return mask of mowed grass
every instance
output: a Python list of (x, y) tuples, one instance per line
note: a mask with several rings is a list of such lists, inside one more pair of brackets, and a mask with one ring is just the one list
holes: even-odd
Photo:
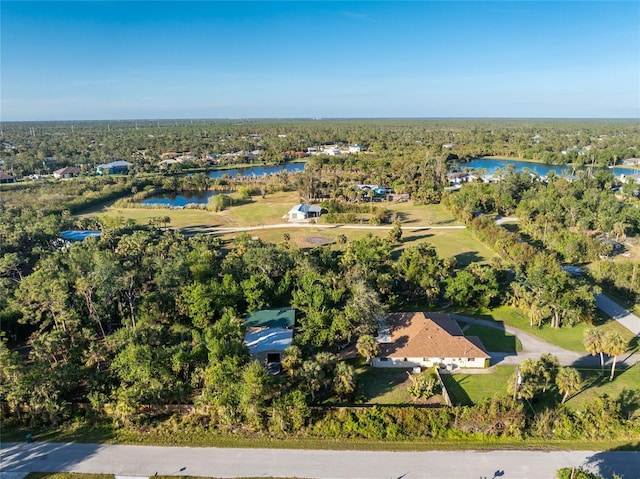
[(359, 370), (358, 379), (361, 385), (359, 392), (363, 401), (368, 404), (376, 404), (399, 405), (412, 403), (412, 399), (407, 389), (410, 383), (407, 373), (405, 369), (384, 368), (375, 368), (366, 366), (364, 369)]
[(454, 405), (469, 405), (477, 403), (483, 399), (506, 394), (507, 383), (509, 379), (515, 371), (515, 366), (494, 366), (489, 370), (474, 374), (445, 374), (441, 375), (442, 379)]
[(610, 367), (605, 367), (604, 375), (601, 377), (599, 368), (581, 368), (580, 370), (583, 380), (583, 387), (582, 391), (570, 398), (567, 402), (567, 406), (575, 409), (584, 407), (598, 397), (605, 394), (615, 398), (624, 392), (622, 403), (622, 408), (626, 413), (633, 414), (640, 416), (640, 366), (637, 364), (627, 368), (616, 367), (615, 375), (613, 381), (609, 381), (610, 373)]
[[(113, 202), (83, 212), (79, 217), (93, 217), (103, 214), (120, 216), (126, 219), (131, 219), (142, 224), (147, 224), (150, 218), (157, 216), (169, 216), (171, 220), (171, 226), (178, 227), (200, 225), (238, 227), (268, 225), (286, 222), (285, 216), (292, 206), (300, 202), (297, 191), (271, 193), (264, 197), (254, 196), (248, 201), (236, 204), (219, 213), (214, 213), (203, 209), (189, 208), (180, 209), (160, 208), (117, 208), (112, 206)], [(374, 205), (394, 213), (404, 226), (421, 226), (432, 225), (443, 226), (460, 224), (453, 217), (442, 205), (426, 205), (416, 204), (412, 202), (394, 203), (381, 202)]]
[(505, 352), (514, 353), (522, 350), (522, 346), (520, 340), (515, 336), (502, 330), (483, 326), (471, 325), (461, 322), (460, 326), (463, 330), (465, 336), (478, 336), (487, 350), (487, 351), (496, 352)]
[(137, 223), (143, 225), (149, 224), (151, 219), (157, 217), (170, 217), (169, 227), (180, 228), (193, 226), (204, 227), (220, 227), (225, 226), (223, 219), (214, 213), (203, 209), (190, 208), (180, 209), (156, 208), (117, 208), (110, 206), (102, 206), (76, 215), (80, 218), (88, 218), (104, 216), (126, 220), (133, 220)]
[[(500, 306), (487, 311), (465, 311), (464, 314), (480, 318), (503, 322), (505, 324), (519, 329), (546, 341), (571, 351), (584, 353), (585, 349), (583, 344), (584, 330), (592, 326), (588, 324), (579, 324), (569, 327), (553, 328), (547, 325), (540, 327), (531, 326), (528, 317), (519, 309), (508, 306)], [(629, 343), (629, 351), (634, 351), (638, 348), (637, 340), (631, 332), (614, 320), (600, 316), (596, 325), (606, 331), (618, 331)]]
[[(447, 230), (427, 229), (416, 232), (404, 232), (402, 242), (394, 247), (394, 255), (399, 255), (404, 248), (426, 242), (433, 246), (441, 258), (454, 257), (458, 268), (464, 267), (472, 262), (486, 262), (497, 255), (489, 249), (465, 229), (455, 229)], [(385, 239), (389, 231), (385, 229), (352, 229), (347, 226), (337, 226), (332, 228), (313, 227), (309, 228), (290, 227), (257, 229), (247, 232), (253, 237), (259, 238), (266, 242), (279, 243), (284, 241), (283, 237), (285, 232), (289, 234), (291, 244), (301, 248), (310, 248), (324, 245), (328, 245), (337, 250), (345, 249), (344, 245), (337, 244), (337, 237), (343, 235), (350, 241), (358, 240), (370, 234)], [(219, 236), (224, 240), (230, 241), (241, 233), (227, 233)]]
[[(566, 405), (573, 410), (582, 409), (604, 394), (617, 399), (622, 393), (621, 406), (624, 414), (640, 416), (640, 366), (636, 365), (628, 368), (617, 368), (615, 376), (613, 381), (609, 381), (610, 368), (605, 368), (605, 375), (601, 377), (599, 368), (579, 368), (583, 381), (583, 387), (581, 391), (567, 400)], [(511, 379), (515, 371), (515, 366), (494, 366), (490, 374), (467, 374), (441, 375), (452, 400), (455, 405), (469, 405), (477, 403), (483, 399), (506, 395), (508, 383)], [(547, 396), (556, 395), (556, 399), (560, 401), (560, 395), (554, 386), (547, 392)]]

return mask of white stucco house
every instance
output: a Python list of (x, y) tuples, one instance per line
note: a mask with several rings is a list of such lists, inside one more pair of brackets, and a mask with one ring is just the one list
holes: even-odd
[(487, 368), (490, 363), (490, 356), (479, 338), (474, 336), (465, 336), (458, 324), (445, 313), (404, 312), (402, 313), (389, 313), (379, 318), (377, 339), (379, 352), (372, 362), (373, 367), (387, 368), (438, 367), (453, 370), (460, 368)]
[(291, 208), (287, 214), (288, 221), (293, 222), (308, 221), (306, 220), (312, 219), (319, 218), (321, 214), (321, 208), (318, 206), (301, 203), (296, 205)]

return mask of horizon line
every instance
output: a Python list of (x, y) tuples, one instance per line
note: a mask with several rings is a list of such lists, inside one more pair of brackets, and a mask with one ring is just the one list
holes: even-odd
[(640, 121), (640, 117), (586, 117), (534, 116), (530, 117), (522, 116), (426, 116), (381, 116), (361, 117), (357, 116), (315, 117), (302, 116), (298, 117), (178, 117), (148, 118), (111, 118), (89, 119), (60, 119), (4, 120), (0, 119), (0, 124), (7, 123), (53, 123), (76, 122), (129, 122), (142, 121), (146, 122), (175, 121), (276, 121), (291, 120), (302, 121), (345, 120), (575, 120), (606, 120), (629, 121)]

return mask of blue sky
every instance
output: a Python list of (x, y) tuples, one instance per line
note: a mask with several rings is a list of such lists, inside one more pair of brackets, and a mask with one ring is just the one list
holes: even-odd
[(640, 117), (640, 2), (515, 1), (365, 2), (268, 2), (172, 2), (58, 2), (0, 1), (1, 120), (48, 120), (185, 118), (411, 117)]

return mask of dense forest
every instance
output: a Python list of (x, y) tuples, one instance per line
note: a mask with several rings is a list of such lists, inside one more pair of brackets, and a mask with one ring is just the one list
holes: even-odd
[[(625, 398), (601, 398), (582, 411), (560, 408), (561, 393), (549, 409), (532, 413), (522, 402), (498, 397), (473, 406), (437, 409), (396, 408), (338, 409), (330, 405), (360, 403), (353, 364), (340, 356), (342, 346), (355, 344), (364, 358), (372, 357), (376, 315), (385, 311), (435, 309), (447, 305), (482, 308), (510, 303), (525, 312), (533, 326), (565, 327), (595, 322), (594, 285), (604, 286), (635, 298), (640, 292), (634, 261), (610, 261), (614, 246), (601, 239), (633, 241), (640, 231), (640, 209), (634, 193), (617, 190), (615, 177), (606, 171), (580, 175), (574, 182), (555, 176), (545, 182), (524, 173), (506, 170), (500, 183), (469, 182), (456, 191), (447, 190), (446, 174), (456, 163), (482, 155), (502, 155), (558, 163), (609, 165), (633, 156), (640, 141), (640, 128), (633, 122), (410, 120), (306, 121), (258, 122), (102, 122), (1, 125), (3, 169), (22, 181), (0, 186), (0, 363), (0, 396), (7, 425), (56, 426), (74, 418), (121, 427), (136, 427), (186, 407), (191, 412), (162, 427), (206, 426), (218, 431), (384, 439), (445, 437), (449, 435), (571, 438), (624, 437), (638, 431), (638, 419), (625, 416)], [(420, 203), (442, 203), (479, 238), (500, 255), (495, 261), (459, 267), (454, 258), (442, 258), (427, 241), (399, 249), (403, 234), (398, 220), (385, 239), (372, 235), (305, 250), (289, 242), (285, 233), (279, 243), (268, 243), (243, 233), (230, 242), (203, 235), (186, 237), (180, 230), (108, 218), (79, 219), (73, 215), (96, 204), (153, 189), (171, 190), (224, 187), (247, 188), (247, 195), (297, 189), (301, 199), (323, 201), (337, 223), (363, 200), (352, 187), (353, 183), (384, 184)], [(261, 162), (285, 162), (287, 155), (319, 144), (360, 144), (364, 151), (355, 155), (310, 157), (303, 173), (265, 178), (264, 185), (231, 179), (216, 184), (205, 177), (158, 170), (164, 152), (190, 153), (199, 160), (213, 153), (262, 150)], [(275, 376), (251, 359), (244, 344), (244, 316), (261, 309), (284, 306), (296, 308), (296, 340), (283, 359), (283, 373)], [(60, 182), (22, 178), (34, 173), (47, 174), (64, 165), (81, 165), (82, 176)], [(94, 177), (94, 165), (123, 158), (135, 165), (128, 175)], [(103, 235), (70, 245), (58, 237), (66, 229), (99, 229)], [(544, 384), (531, 373), (530, 398), (548, 396), (549, 377)], [(496, 225), (494, 215), (520, 217), (515, 229)], [(565, 264), (591, 264), (583, 278), (568, 274)], [(560, 153), (564, 148), (591, 146), (585, 155)]]

